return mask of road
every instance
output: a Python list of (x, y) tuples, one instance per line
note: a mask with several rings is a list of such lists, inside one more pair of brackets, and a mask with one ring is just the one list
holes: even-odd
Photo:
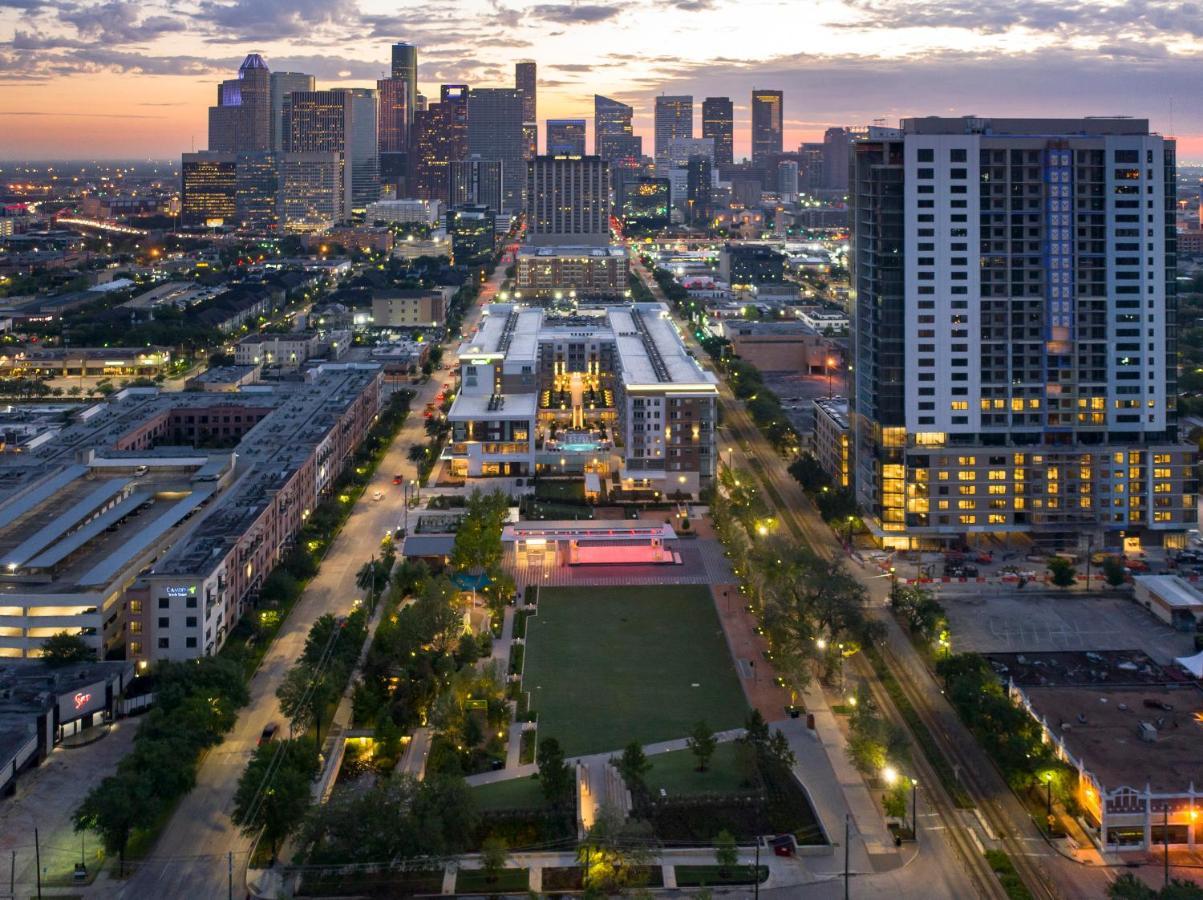
[[(202, 760), (195, 788), (184, 798), (161, 835), (153, 853), (139, 864), (136, 874), (125, 885), (97, 879), (96, 892), (131, 898), (162, 897), (225, 897), (229, 886), (229, 863), (233, 860), (234, 895), (245, 896), (245, 871), (253, 841), (238, 833), (229, 820), (237, 784), (264, 727), (271, 721), (284, 722), (275, 693), (286, 671), (301, 655), (307, 633), (314, 621), (326, 613), (347, 614), (360, 593), (355, 583), (357, 570), (378, 549), (381, 538), (401, 521), (401, 489), (391, 482), (398, 472), (409, 480), (416, 476), (416, 466), (407, 459), (409, 447), (426, 442), (422, 408), (435, 397), (449, 376), (440, 370), (428, 383), (419, 387), (411, 406), (411, 413), (391, 445), (375, 475), (330, 548), (316, 577), (310, 582), (272, 644), (250, 684), (251, 702), (242, 710), (232, 732)], [(482, 287), (481, 298), (494, 296), (504, 276), (504, 266), (498, 266), (492, 278)], [(474, 328), (481, 308), (478, 304), (464, 317), (464, 333)], [(447, 348), (453, 354), (459, 338), (451, 338)], [(370, 499), (377, 490), (384, 492), (383, 502)]]
[[(851, 570), (864, 582), (877, 615), (890, 629), (885, 658), (945, 756), (958, 767), (965, 788), (991, 824), (1021, 875), (1037, 897), (1102, 897), (1110, 879), (1105, 871), (1064, 859), (1046, 845), (1026, 813), (985, 754), (944, 699), (941, 690), (887, 609), (888, 580), (873, 576), (852, 565)], [(720, 457), (726, 462), (754, 473), (767, 493), (765, 499), (776, 508), (782, 521), (793, 534), (817, 550), (840, 554), (845, 550), (794, 479), (787, 474), (781, 458), (762, 435), (742, 405), (723, 381), (720, 385), (720, 402), (726, 438), (720, 437)], [(930, 768), (921, 773), (937, 808), (944, 813), (944, 826), (957, 850), (962, 866), (979, 884), (995, 880), (974, 847), (964, 840), (962, 821), (946, 792)], [(657, 284), (636, 256), (633, 267), (658, 300), (666, 301)], [(708, 359), (687, 328), (681, 330), (700, 360)], [(882, 707), (902, 721), (883, 692)], [(868, 674), (867, 680), (880, 690), (877, 680)]]

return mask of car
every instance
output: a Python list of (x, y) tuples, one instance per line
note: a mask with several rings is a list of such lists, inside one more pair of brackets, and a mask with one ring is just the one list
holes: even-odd
[(262, 731), (258, 743), (260, 746), (271, 743), (274, 740), (279, 729), (279, 723), (272, 721), (267, 724)]
[(377, 502), (382, 500), (384, 496), (384, 492), (378, 490), (373, 493), (372, 497), (373, 501)]
[(401, 485), (404, 480), (404, 475), (398, 474), (393, 477), (393, 485)]
[(1144, 707), (1152, 709), (1156, 709), (1168, 712), (1173, 711), (1174, 707), (1172, 704), (1159, 700), (1146, 698), (1143, 702)]
[(1131, 571), (1138, 572), (1145, 572), (1149, 571), (1149, 566), (1144, 560), (1131, 558), (1124, 559), (1124, 563)]

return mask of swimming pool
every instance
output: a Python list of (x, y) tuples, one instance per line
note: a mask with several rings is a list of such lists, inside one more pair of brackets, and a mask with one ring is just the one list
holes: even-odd
[(555, 449), (560, 451), (571, 452), (590, 452), (600, 449), (601, 443), (596, 441), (589, 442), (575, 441), (556, 445)]

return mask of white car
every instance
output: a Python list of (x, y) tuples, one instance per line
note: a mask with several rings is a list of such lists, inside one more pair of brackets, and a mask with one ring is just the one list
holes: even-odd
[(383, 491), (378, 490), (373, 493), (372, 497), (373, 501), (379, 502), (383, 499), (384, 495)]

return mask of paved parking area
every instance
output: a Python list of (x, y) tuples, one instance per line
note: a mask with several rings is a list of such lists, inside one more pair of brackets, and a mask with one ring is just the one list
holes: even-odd
[(1013, 588), (981, 586), (973, 592), (943, 590), (938, 593), (950, 620), (954, 649), (982, 652), (1067, 651), (1139, 649), (1160, 663), (1169, 663), (1173, 657), (1193, 653), (1193, 636), (1172, 630), (1124, 596), (1097, 597), (1066, 596), (1052, 592), (1024, 593)]

